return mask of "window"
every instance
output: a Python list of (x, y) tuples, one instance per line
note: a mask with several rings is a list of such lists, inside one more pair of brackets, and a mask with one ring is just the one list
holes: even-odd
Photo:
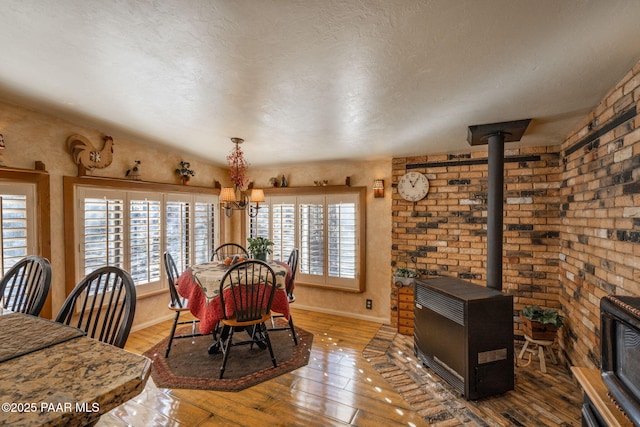
[(37, 254), (36, 197), (36, 184), (0, 182), (0, 209), (2, 221), (0, 225), (0, 265), (4, 274), (21, 259), (28, 255)]
[(209, 195), (136, 191), (123, 189), (77, 186), (78, 205), (76, 234), (80, 243), (77, 255), (78, 280), (97, 268), (107, 265), (117, 266), (129, 271), (140, 294), (164, 288), (165, 278), (163, 262), (163, 252), (168, 249), (181, 272), (189, 265), (208, 260), (216, 239), (214, 223), (218, 200), (217, 196)]
[(189, 265), (209, 261), (215, 247), (216, 235), (215, 221), (217, 209), (217, 198), (200, 196), (167, 194), (166, 213), (166, 248), (172, 255), (179, 271), (183, 271)]
[(294, 247), (298, 247), (300, 251), (298, 281), (304, 284), (344, 290), (363, 291), (361, 273), (363, 253), (359, 249), (364, 246), (363, 238), (364, 216), (362, 199), (364, 194), (355, 188), (350, 191), (322, 194), (306, 194), (266, 196), (266, 202), (261, 205), (258, 215), (250, 220), (248, 234), (252, 237), (260, 236), (267, 237), (274, 241), (273, 259), (286, 260)]

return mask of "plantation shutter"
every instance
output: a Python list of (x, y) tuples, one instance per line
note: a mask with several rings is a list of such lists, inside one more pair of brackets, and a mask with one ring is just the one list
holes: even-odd
[(110, 192), (108, 197), (94, 198), (89, 195), (82, 200), (83, 207), (82, 226), (83, 230), (82, 249), (84, 263), (81, 267), (83, 271), (80, 275), (85, 276), (99, 267), (112, 266), (123, 267), (124, 263), (124, 198), (115, 196), (114, 192)]
[(325, 242), (323, 197), (311, 197), (305, 197), (305, 202), (299, 202), (300, 255), (299, 258), (300, 272), (303, 274), (320, 276), (324, 276), (325, 255), (324, 248)]
[(0, 265), (3, 275), (21, 259), (30, 254), (37, 253), (36, 242), (37, 227), (35, 225), (36, 208), (35, 197), (35, 186), (31, 184), (5, 183), (0, 183), (0, 212), (2, 220), (0, 227), (1, 236), (0, 243)]
[(273, 197), (270, 201), (272, 218), (271, 221), (272, 231), (271, 240), (274, 241), (273, 252), (273, 259), (287, 261), (290, 254), (294, 248), (296, 239), (295, 220), (295, 197)]
[(347, 195), (327, 196), (327, 203), (328, 219), (327, 223), (328, 245), (327, 245), (329, 265), (327, 275), (331, 278), (341, 278), (352, 279), (356, 278), (357, 266), (357, 207), (355, 197)]
[(161, 251), (161, 200), (150, 200), (146, 197), (135, 193), (129, 193), (129, 231), (131, 276), (136, 284), (149, 283), (160, 280), (162, 256)]
[(215, 230), (214, 226), (215, 222), (216, 203), (200, 201), (196, 201), (195, 205), (194, 220), (194, 255), (196, 264), (206, 262), (210, 260), (210, 256), (215, 248)]
[(188, 263), (189, 255), (189, 245), (187, 244), (189, 236), (189, 215), (188, 215), (190, 203), (186, 201), (168, 200), (165, 207), (166, 217), (166, 230), (165, 234), (166, 238), (166, 250), (170, 253), (174, 260), (177, 268), (180, 272), (185, 270)]

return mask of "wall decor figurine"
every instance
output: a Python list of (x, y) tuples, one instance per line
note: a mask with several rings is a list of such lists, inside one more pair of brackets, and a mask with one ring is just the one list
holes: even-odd
[(126, 172), (126, 177), (132, 180), (141, 180), (141, 176), (139, 168), (140, 163), (142, 162), (138, 160), (135, 160), (134, 166)]
[(190, 167), (191, 167), (189, 162), (180, 161), (179, 165), (175, 170), (175, 172), (179, 177), (183, 185), (187, 185), (188, 182), (195, 173)]
[(91, 175), (93, 169), (99, 169), (108, 167), (112, 163), (114, 143), (112, 137), (108, 136), (103, 137), (104, 143), (101, 150), (97, 150), (91, 142), (86, 137), (76, 134), (68, 137), (66, 143), (75, 163), (78, 165), (78, 176)]
[(288, 182), (286, 176), (283, 174), (281, 179), (280, 186), (281, 187), (288, 187)]

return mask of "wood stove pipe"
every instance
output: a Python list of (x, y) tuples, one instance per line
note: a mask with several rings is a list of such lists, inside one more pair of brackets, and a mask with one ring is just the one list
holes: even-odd
[(519, 141), (524, 133), (531, 119), (523, 120), (482, 125), (470, 126), (468, 130), (468, 142), (472, 145), (488, 144), (488, 186), (487, 209), (487, 287), (502, 291), (503, 263), (503, 216), (504, 194), (504, 142)]
[(487, 287), (502, 291), (502, 279), (503, 265), (502, 261), (503, 247), (503, 211), (504, 189), (504, 148), (505, 138), (503, 132), (497, 132), (488, 136), (488, 184), (487, 207)]

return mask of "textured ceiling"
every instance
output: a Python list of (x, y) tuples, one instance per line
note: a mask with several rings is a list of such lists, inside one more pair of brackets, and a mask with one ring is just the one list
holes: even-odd
[(45, 111), (108, 134), (175, 147), (175, 151), (221, 164), (232, 147), (229, 137), (238, 136), (248, 141), (242, 146), (252, 166), (352, 158), (366, 159), (468, 150), (467, 127), (472, 125), (533, 118), (521, 144), (558, 144), (640, 58), (640, 0), (315, 0), (176, 0), (172, 1), (58, 0), (2, 0), (0, 19), (0, 99)]

